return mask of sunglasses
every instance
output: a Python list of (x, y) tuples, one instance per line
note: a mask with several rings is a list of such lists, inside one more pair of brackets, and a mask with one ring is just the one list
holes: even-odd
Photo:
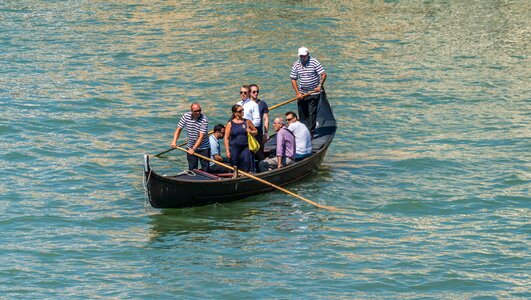
[(258, 94), (260, 92), (258, 91), (251, 91), (251, 93), (253, 93), (254, 95), (254, 93)]
[(244, 111), (242, 110), (237, 110), (236, 113), (242, 113)]
[(288, 118), (290, 119), (286, 118), (286, 121), (290, 122), (290, 121), (294, 119), (292, 118)]
[(248, 92), (240, 91), (240, 94), (248, 94)]
[(199, 113), (203, 110), (200, 109), (198, 110), (194, 110), (191, 112), (195, 113)]

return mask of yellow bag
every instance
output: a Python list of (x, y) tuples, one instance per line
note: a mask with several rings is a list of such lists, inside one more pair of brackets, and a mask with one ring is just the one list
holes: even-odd
[(248, 144), (249, 150), (255, 153), (260, 149), (260, 145), (254, 136), (249, 133), (248, 134)]

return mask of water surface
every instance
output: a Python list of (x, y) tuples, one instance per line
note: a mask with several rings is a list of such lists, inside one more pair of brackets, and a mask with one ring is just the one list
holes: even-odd
[[(372, 298), (530, 298), (530, 157), (531, 121), (530, 69), (530, 4), (526, 1), (482, 2), (328, 1), (215, 2), (121, 1), (21, 1), (4, 1), (0, 5), (0, 121), (1, 210), (0, 293), (7, 298), (280, 298), (357, 299)], [(340, 213), (321, 210), (277, 191), (228, 204), (177, 210), (154, 210), (146, 204), (142, 183), (142, 154), (155, 154), (168, 148), (179, 117), (197, 100), (213, 124), (226, 121), (241, 84), (258, 83), (262, 98), (272, 105), (294, 97), (288, 74), (299, 46), (307, 46), (328, 72), (326, 89), (339, 125), (338, 133), (318, 173), (288, 188), (292, 191), (320, 203), (346, 209)], [(184, 155), (175, 151), (152, 163), (163, 172), (178, 172), (186, 167)], [(292, 104), (275, 111), (272, 115), (297, 108)]]

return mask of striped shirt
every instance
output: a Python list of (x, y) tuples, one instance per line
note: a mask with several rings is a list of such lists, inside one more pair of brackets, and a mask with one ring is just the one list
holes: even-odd
[(318, 86), (320, 81), (320, 77), (325, 71), (321, 64), (315, 59), (310, 56), (306, 64), (307, 65), (302, 65), (300, 59), (295, 62), (292, 67), (290, 75), (290, 78), (294, 80), (298, 80), (298, 85), (299, 91), (303, 94), (313, 90)]
[(210, 145), (208, 137), (208, 120), (206, 116), (202, 114), (195, 120), (192, 116), (192, 112), (186, 112), (181, 118), (178, 123), (177, 127), (186, 129), (188, 136), (188, 141), (187, 146), (189, 149), (193, 147), (197, 141), (199, 137), (199, 133), (203, 132), (205, 135), (198, 149), (209, 149)]

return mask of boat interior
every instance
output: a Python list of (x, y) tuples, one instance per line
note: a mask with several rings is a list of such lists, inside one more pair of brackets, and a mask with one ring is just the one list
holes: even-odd
[[(233, 172), (221, 173), (209, 173), (199, 169), (194, 169), (185, 171), (173, 176), (168, 176), (169, 178), (185, 180), (225, 180), (235, 178), (239, 175)], [(333, 138), (336, 128), (334, 127), (322, 127), (317, 129), (312, 139), (312, 155), (313, 155), (321, 149)], [(264, 146), (264, 153), (266, 157), (274, 157), (276, 150), (276, 141), (275, 134), (273, 134), (268, 142)], [(310, 156), (300, 160), (308, 159)]]

